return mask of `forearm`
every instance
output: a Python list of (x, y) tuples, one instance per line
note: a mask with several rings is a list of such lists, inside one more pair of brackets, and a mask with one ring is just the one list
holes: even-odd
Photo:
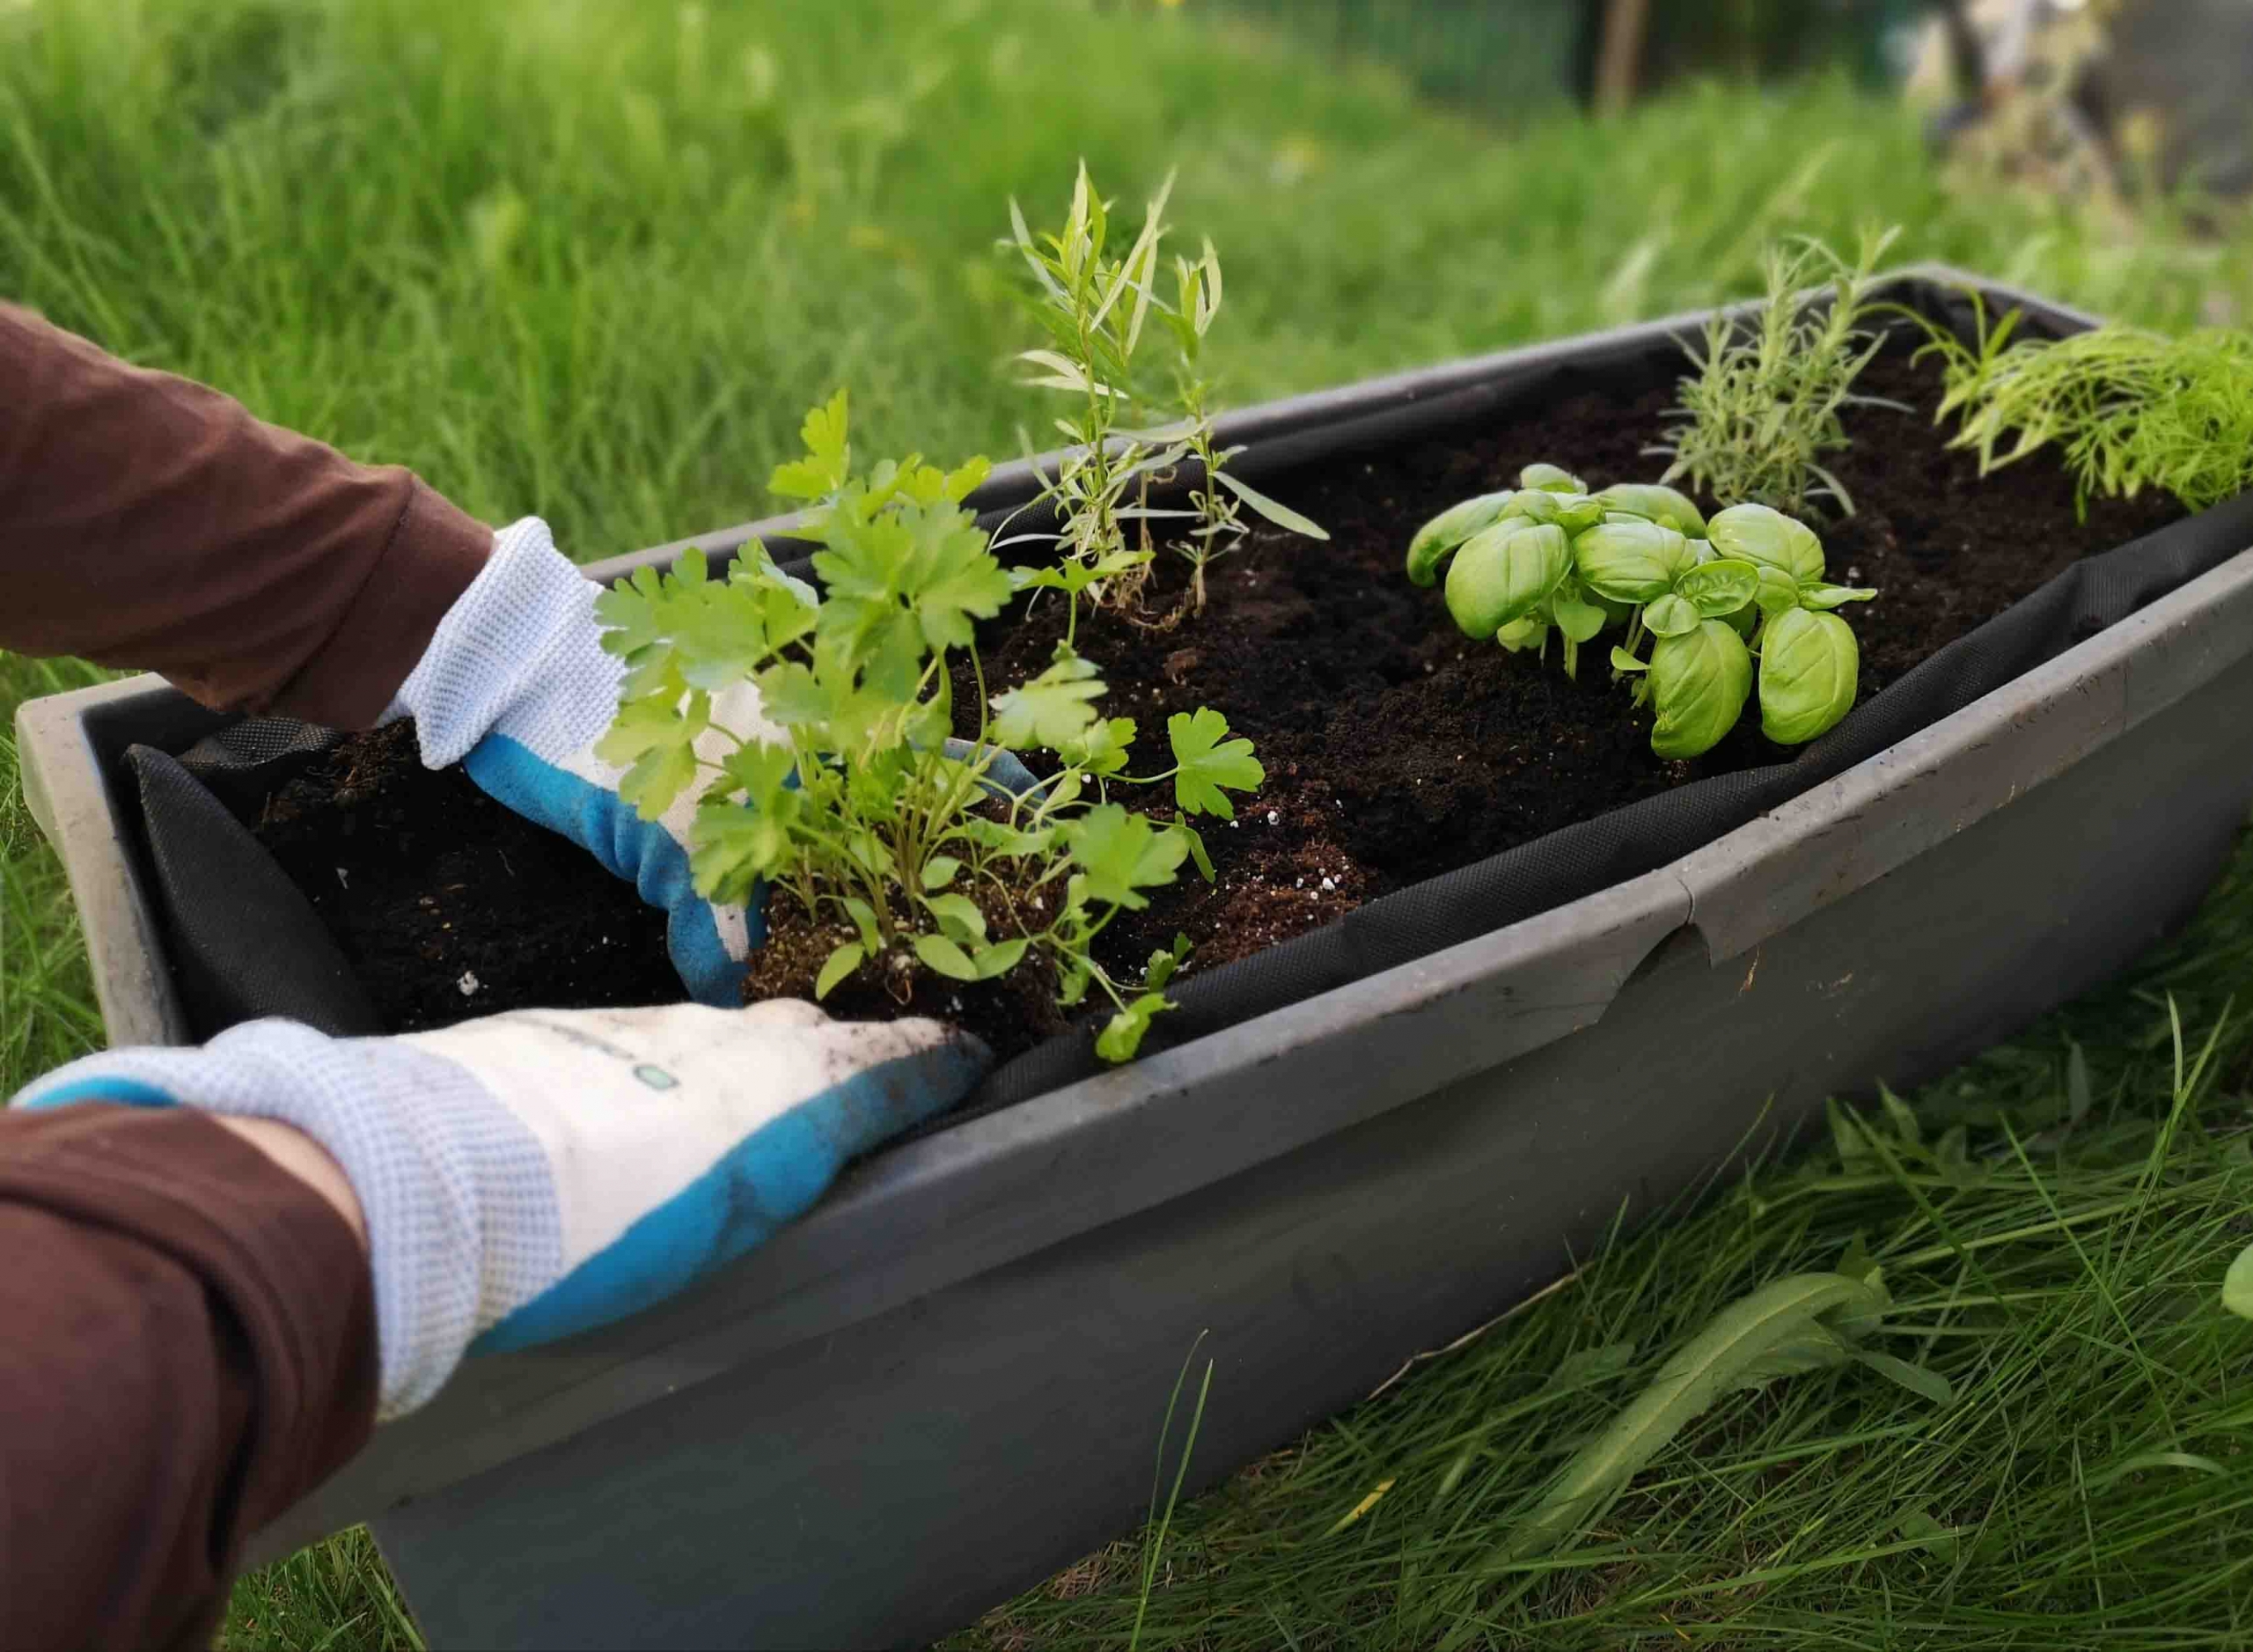
[(0, 1274), (0, 1646), (203, 1647), (244, 1538), (325, 1478), (363, 1443), (373, 1421), (377, 1363), (369, 1270), (341, 1178), (318, 1159), (291, 1159), (305, 1144), (261, 1123), (247, 1129), (189, 1112), (95, 1105), (0, 1113), (0, 1245), (11, 1263)]
[(180, 378), (130, 367), (26, 312), (0, 304), (0, 647), (33, 654), (77, 654), (107, 664), (158, 671), (205, 703), (356, 728), (373, 723), (421, 655), (437, 621), (475, 576), (490, 550), (491, 532), (402, 469), (361, 466), (320, 444), (257, 421), (229, 398)]

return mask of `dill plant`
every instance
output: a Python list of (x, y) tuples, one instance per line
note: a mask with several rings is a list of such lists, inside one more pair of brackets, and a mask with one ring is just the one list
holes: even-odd
[(2053, 444), (2075, 479), (2082, 510), (2092, 495), (2133, 497), (2147, 488), (2161, 489), (2191, 510), (2206, 509), (2253, 487), (2253, 335), (2238, 329), (2206, 328), (2174, 337), (2113, 323), (2054, 341), (2014, 337), (2023, 316), (2014, 309), (1992, 324), (1979, 294), (1973, 293), (1975, 332), (1971, 343), (1923, 317), (1929, 341), (1919, 355), (1938, 354), (1944, 363), (1944, 393), (1936, 418), (1959, 414), (1962, 424), (1950, 445), (1977, 451), (1983, 474)]
[[(1672, 459), (1662, 480), (1670, 483), (1687, 477), (1692, 488), (1714, 496), (1762, 504), (1792, 514), (1802, 514), (1810, 498), (1830, 497), (1846, 516), (1854, 511), (1851, 497), (1824, 458), (1849, 445), (1840, 410), (1875, 400), (1853, 395), (1853, 385), (1884, 343), (1882, 334), (1868, 324), (1875, 308), (1868, 296), (1876, 266), (1900, 231), (1865, 233), (1851, 266), (1822, 242), (1809, 237), (1772, 248), (1765, 254), (1765, 299), (1749, 329), (1722, 314), (1708, 322), (1701, 345), (1685, 345), (1697, 371), (1679, 380), (1679, 421), (1650, 452)], [(1818, 284), (1828, 285), (1830, 302), (1816, 312), (1802, 307), (1802, 294)]]

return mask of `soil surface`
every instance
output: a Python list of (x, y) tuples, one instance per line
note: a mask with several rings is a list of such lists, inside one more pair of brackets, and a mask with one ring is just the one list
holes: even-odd
[[(1453, 627), (1437, 591), (1413, 587), (1400, 571), (1406, 542), (1422, 521), (1466, 496), (1506, 486), (1532, 460), (1559, 463), (1592, 486), (1655, 479), (1664, 463), (1644, 456), (1673, 397), (1662, 389), (1627, 402), (1600, 396), (1262, 485), (1330, 529), (1326, 546), (1265, 529), (1210, 571), (1207, 612), (1185, 614), (1186, 564), (1165, 554), (1136, 613), (1082, 613), (1076, 646), (1103, 668), (1105, 714), (1136, 717), (1145, 759), (1163, 752), (1166, 716), (1208, 704), (1254, 741), (1268, 780), (1231, 822), (1199, 823), (1220, 875), (1209, 886), (1193, 874), (1112, 927), (1105, 959), (1124, 979), (1178, 930), (1195, 943), (1190, 971), (1241, 957), (1317, 928), (1361, 902), (1699, 777), (1787, 760), (1749, 715), (1717, 749), (1692, 763), (1660, 763), (1648, 750), (1648, 723), (1594, 653), (1575, 684), (1558, 666), (1470, 642)], [(459, 769), (429, 775), (412, 762), (411, 735), (397, 728), (349, 741), (270, 797), (259, 833), (335, 931), (390, 1025), (415, 1029), (513, 1007), (658, 1002), (679, 995), (663, 951), (663, 921), (582, 853), (488, 802)], [(1879, 588), (1878, 600), (1844, 611), (1860, 640), (1865, 697), (2085, 555), (2119, 546), (2180, 517), (2171, 500), (2094, 501), (2081, 518), (2070, 479), (2045, 455), (1979, 478), (1973, 456), (1948, 451), (1930, 419), (1938, 375), (1891, 354), (1873, 363), (1860, 389), (1924, 409), (1851, 408), (1852, 445), (1833, 465), (1858, 510), (1843, 522), (1813, 509), (1834, 582)], [(1004, 1059), (1048, 1037), (1060, 1024), (1023, 995), (936, 984), (916, 993), (907, 1011), (968, 1019)], [(1062, 604), (1048, 597), (1016, 606), (980, 637), (990, 690), (1045, 667), (1065, 624)], [(760, 981), (778, 990), (818, 968), (838, 937), (803, 934), (803, 917), (776, 912), (777, 950)], [(848, 1014), (903, 1013), (873, 981), (850, 981), (830, 1007)], [(1171, 791), (1120, 799), (1166, 817)]]
[(417, 1032), (508, 1009), (604, 1007), (675, 1002), (683, 995), (665, 952), (665, 918), (571, 842), (516, 815), (480, 791), (459, 767), (433, 773), (421, 766), (411, 722), (347, 740), (277, 786), (259, 805), (253, 830), (325, 921), (390, 1031)]

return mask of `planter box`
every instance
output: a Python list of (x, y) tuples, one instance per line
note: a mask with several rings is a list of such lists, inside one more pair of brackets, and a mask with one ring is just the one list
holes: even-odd
[[(716, 1280), (639, 1318), (548, 1350), (481, 1360), (261, 1540), (265, 1555), (367, 1517), (434, 1642), (517, 1646), (898, 1644), (939, 1634), (1140, 1521), (1167, 1393), (1195, 1340), (1218, 1365), (1192, 1478), (1207, 1485), (1363, 1396), (1403, 1364), (1555, 1278), (1619, 1216), (1656, 1214), (1817, 1114), (1825, 1097), (1925, 1080), (2112, 973), (2193, 911), (2253, 800), (2253, 552), (2235, 554), (2015, 680), (1670, 865), (1442, 951), (887, 1150), (856, 1167), (809, 1218)], [(217, 722), (150, 679), (26, 704), (18, 719), (33, 806), (68, 864), (112, 1038), (123, 1043), (183, 1037), (118, 762), (136, 740), (178, 750)], [(1254, 476), (1454, 423), (1651, 350), (1699, 318), (1684, 318), (1274, 404), (1230, 422)], [(997, 472), (981, 507), (1023, 499), (1031, 473)], [(787, 533), (787, 520), (707, 538), (711, 549)], [(1990, 287), (2058, 330), (2086, 320)], [(1955, 273), (1921, 269), (1903, 279), (1928, 301)]]

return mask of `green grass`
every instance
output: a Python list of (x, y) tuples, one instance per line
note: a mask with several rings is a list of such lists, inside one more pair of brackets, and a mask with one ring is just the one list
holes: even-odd
[[(1901, 257), (1949, 257), (2154, 326), (2238, 317), (2253, 294), (2253, 240), (2108, 242), (2034, 206), (1944, 195), (1907, 120), (1836, 84), (1765, 95), (1694, 91), (1601, 128), (1562, 114), (1508, 134), (1420, 106), (1400, 81), (1186, 4), (1176, 10), (1048, 0), (799, 0), (696, 7), (602, 0), (0, 0), (0, 290), (136, 359), (197, 376), (363, 457), (406, 464), (488, 519), (539, 511), (586, 558), (750, 518), (805, 405), (847, 381), (870, 451), (919, 447), (940, 459), (1044, 441), (1048, 410), (1008, 385), (1004, 358), (1027, 339), (990, 250), (1012, 193), (1053, 220), (1080, 157), (1131, 201), (1178, 165), (1178, 221), (1219, 241), (1229, 277), (1215, 359), (1237, 401), (1758, 290), (1762, 246), (1787, 231), (1847, 242), (1865, 220), (1905, 224)], [(1986, 1262), (2012, 1306), (1978, 1309), (1916, 1199), (1884, 1174), (1778, 1169), (1688, 1227), (1622, 1245), (1567, 1291), (1178, 1516), (1153, 1584), (1143, 1645), (1426, 1645), (1453, 1633), (1584, 1642), (2195, 1644), (2232, 1634), (2246, 1480), (2229, 1449), (2227, 1363), (2245, 1345), (2211, 1310), (2245, 1174), (2187, 1124), (2146, 1181), (2140, 1165), (2172, 1092), (2157, 1003), (2114, 992), (1967, 1070), (1928, 1105), (2031, 1105), (2056, 1094), (2065, 1038), (2088, 1050), (2103, 1119), (1947, 1198), (1955, 1233), (2028, 1230)], [(1532, 1577), (1474, 1575), (1493, 1521), (1717, 1305), (1772, 1273), (1833, 1260), (1855, 1228), (1885, 1247), (1965, 1400), (1939, 1419), (1842, 1374), (1726, 1406), (1640, 1480), (1597, 1542)], [(0, 1094), (99, 1037), (60, 877), (19, 806), (0, 800)], [(411, 1642), (372, 1548), (347, 1536), (240, 1584), (228, 1643), (276, 1648)], [(984, 1632), (994, 1645), (1119, 1641), (1139, 1583), (1132, 1549), (1110, 1582), (1101, 1556)], [(2247, 899), (2235, 882), (2146, 990), (2176, 992), (2195, 1040), (2213, 1024), (2244, 964)], [(1512, 1413), (1566, 1349), (1632, 1342), (1633, 1368)], [(0, 658), (0, 706), (90, 679), (87, 668)], [(1886, 1536), (1917, 1505), (1962, 1534), (1954, 1561)], [(2225, 1469), (2099, 1477), (2164, 1439)], [(2200, 1113), (2222, 1118), (2242, 1076), (2231, 1030)], [(1394, 1489), (1334, 1538), (1322, 1533), (1388, 1474)], [(1444, 1501), (1435, 1494), (1461, 1441), (1479, 1450)], [(0, 743), (0, 799), (13, 798), (13, 750)], [(2033, 1613), (2079, 1614), (2045, 1642)]]

